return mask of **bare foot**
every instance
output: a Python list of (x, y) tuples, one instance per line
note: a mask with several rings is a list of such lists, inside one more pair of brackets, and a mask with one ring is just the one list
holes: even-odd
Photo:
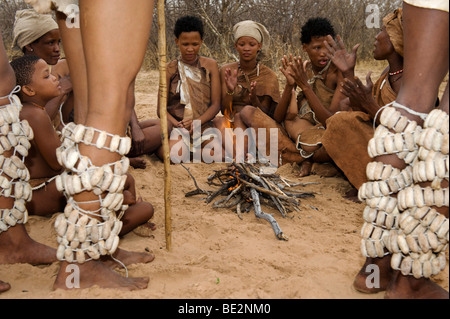
[(398, 271), (395, 278), (389, 286), (387, 290), (385, 298), (390, 299), (449, 299), (449, 293), (439, 285), (429, 279), (417, 279), (412, 276), (404, 276)]
[(306, 161), (302, 163), (301, 162), (299, 177), (305, 177), (310, 176), (312, 169), (312, 165), (313, 165), (310, 161)]
[(23, 225), (16, 225), (15, 227), (11, 227), (7, 232), (0, 234), (0, 264), (16, 264), (23, 263), (35, 265), (46, 265), (51, 264), (57, 261), (55, 249), (39, 243), (31, 239)]
[(4, 282), (0, 280), (0, 293), (6, 292), (6, 291), (10, 290), (11, 286), (7, 283)]
[(140, 157), (135, 157), (137, 158), (130, 158), (130, 164), (133, 168), (138, 169), (146, 169), (147, 165), (147, 163), (144, 159)]
[(53, 287), (54, 290), (60, 289), (64, 290), (79, 289), (86, 289), (95, 286), (105, 289), (121, 289), (130, 291), (146, 289), (148, 286), (149, 278), (126, 278), (117, 273), (112, 269), (100, 261), (91, 261), (84, 264), (69, 264), (65, 262), (61, 263), (61, 265), (59, 273)]
[(109, 256), (104, 256), (102, 259), (103, 263), (111, 268), (120, 268), (123, 266), (115, 260), (118, 260), (126, 266), (137, 264), (147, 264), (153, 262), (155, 258), (154, 254), (148, 253), (142, 253), (130, 252), (123, 250), (119, 248), (114, 255), (113, 254), (114, 259)]
[[(387, 290), (390, 283), (394, 274), (394, 272), (391, 267), (391, 256), (388, 256), (382, 259), (378, 258), (377, 259), (369, 258), (367, 259), (365, 264), (357, 276), (355, 280), (353, 285), (356, 290), (363, 293), (370, 294), (374, 294), (385, 291)], [(369, 266), (377, 266), (379, 270), (380, 277), (378, 282), (374, 282), (369, 277), (374, 275), (374, 267)]]
[(157, 228), (156, 224), (153, 223), (149, 221), (149, 222), (146, 223), (138, 227), (133, 230), (133, 233), (140, 237), (147, 238), (151, 238), (153, 235), (153, 233)]

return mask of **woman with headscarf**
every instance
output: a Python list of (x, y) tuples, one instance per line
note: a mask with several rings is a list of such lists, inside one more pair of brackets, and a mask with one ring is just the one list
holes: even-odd
[(61, 37), (59, 27), (57, 23), (50, 14), (41, 14), (32, 9), (24, 9), (16, 12), (13, 34), (14, 38), (12, 47), (25, 55), (35, 55), (47, 62), (51, 67), (52, 73), (60, 80), (63, 91), (61, 96), (50, 101), (46, 107), (55, 127), (61, 129), (60, 107), (64, 102), (63, 115), (65, 122), (70, 121), (70, 113), (73, 109), (72, 84), (70, 77), (69, 67), (66, 59), (61, 59)]
[(60, 45), (61, 39), (58, 25), (51, 15), (47, 14), (40, 14), (31, 9), (27, 9), (18, 11), (17, 10), (13, 31), (14, 38), (13, 43), (13, 48), (19, 50), (26, 55), (35, 55), (46, 61), (50, 65), (54, 66), (60, 61), (61, 55), (61, 50)]
[(225, 65), (221, 69), (222, 93), (222, 112), (229, 121), (233, 123), (234, 128), (241, 128), (245, 130), (249, 127), (250, 119), (243, 119), (241, 112), (245, 107), (250, 106), (258, 109), (271, 118), (274, 111), (280, 100), (279, 81), (275, 73), (269, 68), (261, 63), (261, 59), (267, 52), (270, 47), (270, 35), (265, 26), (259, 23), (248, 20), (236, 24), (233, 28), (233, 33), (235, 44), (235, 48), (239, 55), (239, 61)]
[[(384, 24), (376, 38), (374, 53), (374, 59), (380, 61), (387, 60), (389, 65), (374, 86), (370, 78), (371, 72), (367, 77), (367, 86), (354, 76), (354, 66), (348, 67), (344, 61), (338, 58), (339, 54), (329, 55), (341, 71), (352, 75), (347, 75), (341, 91), (348, 97), (352, 112), (342, 112), (335, 115), (327, 121), (327, 128), (323, 137), (322, 142), (328, 154), (343, 172), (353, 186), (358, 189), (367, 181), (366, 166), (372, 161), (367, 152), (368, 141), (373, 137), (373, 122), (379, 109), (395, 100), (402, 84), (403, 66), (403, 42), (402, 9), (398, 9), (384, 18)], [(334, 48), (329, 48), (334, 52), (340, 51), (337, 44), (333, 43)]]

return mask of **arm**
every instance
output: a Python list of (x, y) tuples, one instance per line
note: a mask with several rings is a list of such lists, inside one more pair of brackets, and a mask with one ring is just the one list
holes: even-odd
[[(320, 100), (314, 92), (313, 89), (308, 82), (308, 78), (306, 72), (304, 64), (300, 56), (290, 63), (292, 72), (291, 74), (296, 81), (297, 85), (302, 89), (305, 96), (308, 101), (311, 108), (315, 113), (318, 121), (324, 125), (325, 125), (327, 120), (335, 113), (331, 111), (333, 106), (339, 98), (335, 95), (332, 105), (329, 110), (325, 108)], [(339, 92), (342, 96), (344, 95)], [(339, 102), (337, 105), (341, 104)]]
[(46, 110), (52, 120), (58, 115), (60, 108), (61, 104), (65, 102), (69, 94), (73, 91), (73, 87), (71, 79), (68, 65), (67, 60), (60, 60), (57, 65), (52, 68), (52, 74), (56, 76), (60, 82), (62, 90), (62, 94), (58, 97), (53, 99), (46, 104)]
[(224, 115), (227, 107), (233, 103), (233, 94), (235, 93), (237, 85), (237, 76), (238, 70), (232, 70), (229, 68), (222, 68), (220, 72), (221, 84), (221, 89), (222, 105), (221, 110)]
[(130, 123), (132, 139), (133, 147), (136, 152), (136, 153), (140, 154), (144, 152), (143, 150), (145, 142), (145, 136), (139, 123), (139, 121), (135, 110), (133, 107), (132, 111)]
[(56, 132), (46, 111), (35, 108), (31, 110), (29, 109), (22, 113), (25, 120), (27, 120), (32, 128), (34, 133), (34, 142), (38, 151), (51, 169), (57, 172), (61, 171), (62, 167), (59, 163), (56, 156), (56, 149), (62, 145)]
[[(2, 37), (0, 35), (0, 93), (0, 97), (6, 96), (6, 95), (10, 94), (16, 84), (16, 80), (14, 72), (12, 68), (9, 63), (8, 57), (4, 48), (3, 41)], [(0, 100), (1, 104), (7, 103), (7, 102)]]
[(283, 73), (286, 78), (286, 85), (277, 108), (275, 109), (274, 116), (275, 121), (280, 124), (285, 120), (287, 112), (291, 103), (293, 91), (296, 86), (295, 80), (290, 73), (290, 71), (287, 57), (285, 56), (282, 60), (282, 67), (280, 67), (280, 71)]
[(343, 76), (348, 79), (354, 79), (355, 75), (355, 71), (357, 58), (357, 54), (360, 44), (357, 44), (353, 49), (351, 53), (348, 53), (346, 49), (343, 41), (340, 36), (337, 37), (338, 43), (329, 35), (327, 39), (324, 43), (327, 48), (329, 52), (327, 55), (335, 66), (341, 71)]
[(272, 106), (272, 98), (269, 96), (264, 96), (262, 100), (262, 102), (256, 94), (256, 90), (257, 82), (253, 82), (251, 83), (250, 96), (252, 106), (259, 108), (266, 114), (270, 115)]
[(353, 81), (347, 79), (341, 84), (342, 88), (341, 90), (350, 100), (352, 108), (358, 109), (369, 114), (373, 120), (376, 116), (376, 115), (380, 108), (373, 97), (372, 93), (373, 87), (373, 83), (371, 79), (371, 71), (367, 76), (367, 85), (363, 84), (360, 79), (355, 77)]
[[(172, 124), (174, 128), (180, 128), (182, 123), (178, 122), (168, 111), (167, 115), (168, 121)], [(157, 114), (158, 118), (161, 118), (160, 112), (161, 110), (160, 96), (158, 92)], [(171, 75), (167, 71), (166, 78), (167, 81), (166, 82), (169, 89), (170, 86)], [(167, 101), (169, 98), (170, 93), (167, 89)], [(163, 107), (167, 108), (167, 104)]]
[(222, 91), (220, 74), (218, 65), (216, 61), (212, 62), (211, 60), (211, 104), (207, 111), (197, 120), (201, 121), (202, 125), (214, 119), (221, 110)]

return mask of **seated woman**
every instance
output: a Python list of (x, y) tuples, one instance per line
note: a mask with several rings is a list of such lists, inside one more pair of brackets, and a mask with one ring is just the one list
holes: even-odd
[[(53, 122), (54, 126), (58, 129), (62, 129), (61, 124), (70, 120), (70, 114), (73, 109), (73, 101), (72, 84), (70, 78), (69, 66), (66, 59), (61, 59), (61, 40), (60, 31), (58, 25), (50, 14), (40, 14), (32, 9), (24, 9), (16, 12), (13, 34), (14, 38), (13, 43), (13, 48), (19, 51), (24, 55), (32, 55), (37, 56), (47, 62), (51, 67), (52, 74), (59, 78), (62, 89), (61, 95), (51, 100), (46, 107), (48, 113)], [(60, 107), (64, 102), (64, 107), (60, 111)], [(63, 118), (59, 117), (62, 113)]]
[(402, 84), (403, 68), (403, 36), (402, 9), (398, 9), (386, 16), (383, 20), (384, 24), (376, 37), (373, 59), (380, 61), (386, 60), (389, 64), (375, 84), (370, 80), (371, 72), (367, 77), (367, 85), (363, 84), (359, 79), (355, 78), (355, 63), (348, 63), (345, 59), (348, 54), (342, 44), (339, 45), (330, 39), (330, 57), (338, 68), (342, 71), (346, 78), (339, 89), (349, 98), (345, 101), (353, 112), (342, 112), (331, 117), (327, 122), (327, 128), (322, 140), (328, 154), (342, 171), (356, 190), (348, 194), (352, 200), (356, 200), (357, 190), (367, 181), (366, 166), (373, 161), (367, 153), (367, 146), (374, 133), (374, 122), (381, 107), (395, 101)]
[[(216, 161), (223, 161), (222, 142), (216, 134), (208, 134), (208, 129), (218, 127), (223, 119), (215, 118), (220, 111), (221, 98), (219, 68), (215, 60), (198, 55), (203, 42), (204, 30), (202, 21), (196, 17), (188, 16), (179, 19), (176, 23), (174, 32), (176, 37), (176, 43), (181, 55), (178, 59), (168, 63), (167, 70), (168, 96), (167, 106), (163, 106), (158, 102), (158, 117), (161, 107), (167, 107), (168, 113), (168, 119), (174, 128), (170, 142), (172, 163), (175, 157), (186, 159), (192, 151), (191, 144), (198, 149), (201, 144), (202, 149), (206, 146), (211, 149), (211, 157), (219, 156)], [(202, 136), (193, 141), (194, 125), (194, 120), (201, 125)], [(222, 152), (214, 152), (218, 148)], [(221, 142), (217, 142), (218, 137)]]
[[(248, 112), (241, 112), (247, 107), (252, 109), (252, 114), (257, 108), (261, 114), (265, 114), (270, 118), (279, 102), (280, 97), (279, 82), (275, 73), (269, 68), (261, 63), (261, 59), (270, 47), (270, 35), (264, 26), (253, 21), (242, 21), (234, 26), (233, 31), (235, 43), (235, 48), (239, 55), (239, 61), (225, 65), (221, 69), (222, 97), (222, 112), (230, 123), (227, 127), (231, 126), (235, 129), (240, 128), (244, 130), (251, 126), (251, 120), (254, 116)], [(245, 141), (244, 153), (246, 156), (248, 149), (248, 141)], [(222, 128), (222, 135), (226, 134), (224, 128)]]

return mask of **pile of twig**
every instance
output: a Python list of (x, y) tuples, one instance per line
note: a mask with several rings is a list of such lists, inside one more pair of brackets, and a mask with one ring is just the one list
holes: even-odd
[(194, 181), (197, 190), (188, 193), (185, 197), (192, 197), (198, 195), (208, 195), (205, 199), (207, 204), (213, 203), (213, 208), (223, 208), (235, 210), (238, 216), (242, 219), (242, 213), (249, 212), (254, 209), (257, 217), (268, 221), (272, 226), (278, 239), (287, 241), (288, 239), (283, 233), (273, 215), (268, 214), (263, 212), (263, 206), (267, 206), (278, 210), (284, 218), (295, 211), (300, 211), (301, 199), (315, 197), (314, 193), (302, 192), (294, 189), (294, 187), (305, 186), (312, 184), (293, 183), (276, 174), (261, 174), (260, 168), (252, 164), (232, 164), (226, 169), (221, 170), (208, 177), (208, 184), (220, 188), (216, 191), (206, 191), (199, 188), (197, 182), (188, 169), (185, 167)]

